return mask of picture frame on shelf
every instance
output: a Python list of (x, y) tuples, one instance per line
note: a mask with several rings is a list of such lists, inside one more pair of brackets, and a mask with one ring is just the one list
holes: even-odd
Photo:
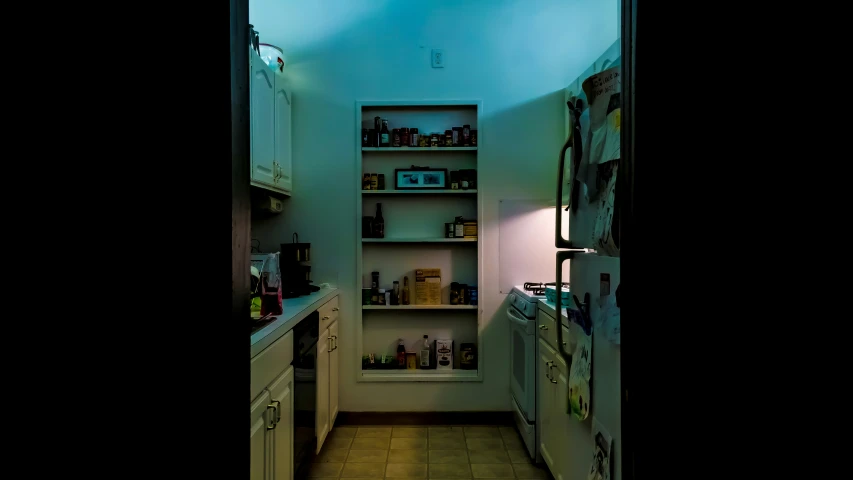
[(448, 179), (448, 169), (417, 168), (419, 169), (395, 169), (395, 190), (416, 190), (439, 189), (447, 189), (449, 184)]

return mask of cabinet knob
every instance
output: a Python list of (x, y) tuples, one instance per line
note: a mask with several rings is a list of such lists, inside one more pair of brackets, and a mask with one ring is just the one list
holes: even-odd
[(325, 316), (324, 315), (323, 320), (329, 320), (330, 318), (329, 316)]
[(558, 383), (557, 381), (550, 377), (549, 378), (550, 382), (554, 384)]
[(332, 311), (339, 311), (339, 308), (338, 307), (334, 307), (333, 306)]
[(546, 330), (549, 328), (545, 325), (540, 325), (539, 328), (541, 330)]

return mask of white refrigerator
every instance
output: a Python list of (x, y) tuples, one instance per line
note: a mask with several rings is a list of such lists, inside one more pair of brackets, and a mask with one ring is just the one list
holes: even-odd
[[(614, 147), (613, 128), (610, 139), (602, 138), (607, 125), (602, 126), (601, 120), (619, 126), (619, 90), (618, 83), (620, 40), (616, 41), (594, 64), (566, 89), (568, 142), (561, 153), (557, 194), (563, 206), (557, 209), (555, 245), (558, 249), (556, 256), (556, 283), (563, 282), (563, 263), (570, 259), (570, 292), (574, 300), (566, 306), (558, 294), (555, 303), (558, 311), (578, 320), (570, 322), (570, 337), (577, 337), (586, 333), (582, 323), (589, 322), (589, 342), (591, 349), (590, 377), (587, 390), (582, 393), (592, 400), (587, 407), (580, 403), (581, 411), (569, 421), (569, 443), (561, 453), (571, 457), (572, 470), (566, 480), (587, 480), (595, 461), (597, 443), (601, 449), (603, 435), (596, 438), (596, 432), (602, 431), (612, 439), (608, 453), (610, 475), (601, 477), (621, 480), (622, 472), (621, 451), (621, 405), (619, 316), (617, 290), (620, 284), (620, 261), (618, 255), (618, 214), (614, 223), (612, 210), (615, 185), (612, 177), (618, 177), (619, 160), (604, 161), (619, 156), (618, 128)], [(558, 346), (565, 362), (580, 362), (578, 342), (573, 338), (563, 346), (562, 329), (558, 328)], [(598, 75), (590, 84), (594, 112), (590, 108), (583, 85), (592, 75)], [(568, 239), (562, 226), (565, 213), (569, 217)], [(579, 301), (587, 315), (577, 315)], [(566, 401), (567, 412), (571, 411), (571, 396)]]

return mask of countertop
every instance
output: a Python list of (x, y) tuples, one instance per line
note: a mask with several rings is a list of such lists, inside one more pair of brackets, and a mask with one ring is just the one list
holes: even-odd
[[(549, 314), (552, 317), (556, 318), (556, 308), (555, 304), (544, 299), (539, 299), (538, 301), (539, 303), (538, 308)], [(569, 321), (566, 315), (565, 310), (565, 305), (561, 305), (561, 323), (565, 326), (569, 327)]]
[(293, 328), (302, 320), (332, 298), (340, 293), (338, 288), (324, 288), (309, 295), (286, 299), (282, 299), (283, 315), (278, 316), (275, 320), (251, 335), (251, 353), (250, 357), (254, 357)]

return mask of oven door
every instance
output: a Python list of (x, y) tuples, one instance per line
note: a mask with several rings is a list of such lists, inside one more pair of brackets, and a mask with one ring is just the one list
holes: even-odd
[(535, 384), (534, 380), (535, 370), (535, 320), (528, 319), (522, 316), (516, 308), (510, 306), (507, 310), (507, 316), (509, 320), (511, 329), (510, 360), (510, 380), (512, 396), (530, 424), (535, 422)]

